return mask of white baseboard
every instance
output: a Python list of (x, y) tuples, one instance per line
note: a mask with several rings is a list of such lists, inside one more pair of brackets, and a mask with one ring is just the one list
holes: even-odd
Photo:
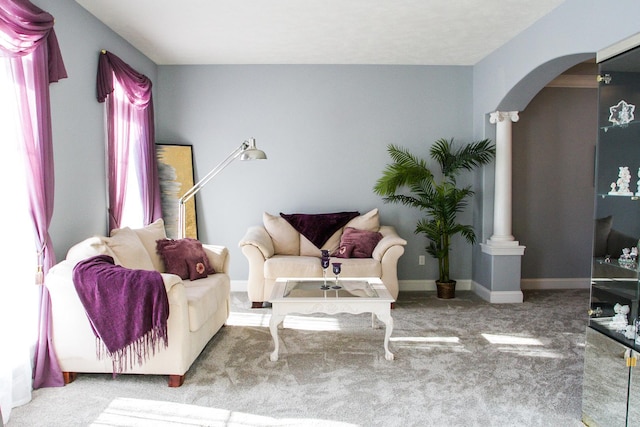
[(502, 303), (522, 303), (524, 299), (522, 291), (492, 291), (474, 282), (474, 292), (483, 299), (491, 303), (501, 304)]
[(231, 292), (247, 292), (248, 287), (247, 280), (231, 280), (230, 283)]
[[(400, 291), (404, 292), (423, 291), (435, 291), (436, 287), (435, 280), (399, 280), (399, 287)], [(456, 290), (472, 290), (471, 280), (457, 280), (456, 286)]]
[[(591, 280), (588, 278), (551, 278), (547, 279), (521, 279), (521, 289), (529, 290), (578, 289), (589, 289)], [(471, 290), (487, 301), (494, 303), (517, 303), (523, 301), (522, 291), (491, 291), (480, 285), (470, 280), (458, 280), (456, 286), (456, 290)], [(427, 291), (436, 291), (435, 280), (400, 280), (399, 285), (400, 291), (404, 292)], [(247, 280), (231, 280), (231, 292), (247, 292)]]
[[(399, 283), (399, 289), (404, 292), (419, 291), (435, 291), (436, 289), (435, 280), (401, 280)], [(247, 280), (231, 280), (231, 292), (247, 292)], [(456, 286), (456, 290), (472, 290), (471, 280), (458, 280)]]

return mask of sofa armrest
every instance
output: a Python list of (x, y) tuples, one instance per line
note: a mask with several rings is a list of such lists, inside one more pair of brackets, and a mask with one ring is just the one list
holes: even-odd
[(222, 273), (229, 274), (229, 265), (230, 259), (228, 249), (224, 246), (215, 245), (203, 244), (203, 248), (210, 262), (216, 273)]
[(397, 233), (394, 227), (390, 226), (381, 226), (379, 230), (383, 237), (373, 250), (372, 257), (377, 260), (381, 261), (388, 250), (394, 246), (404, 246), (407, 244), (406, 240), (401, 238)]
[(240, 248), (249, 245), (254, 246), (260, 250), (266, 260), (274, 255), (275, 251), (272, 239), (266, 230), (263, 226), (250, 226), (247, 231), (239, 243)]
[(169, 293), (173, 287), (179, 284), (182, 284), (182, 279), (177, 275), (169, 273), (161, 273), (161, 274), (166, 291), (168, 295)]

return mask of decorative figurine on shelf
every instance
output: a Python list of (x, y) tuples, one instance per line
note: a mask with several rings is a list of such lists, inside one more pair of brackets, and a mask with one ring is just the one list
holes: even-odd
[(626, 339), (636, 339), (636, 326), (632, 325), (628, 325), (625, 330), (624, 334)]
[(622, 253), (618, 259), (618, 264), (623, 267), (628, 268), (634, 268), (638, 265), (636, 264), (637, 252), (637, 248), (633, 251), (629, 248), (623, 248)]
[(614, 307), (614, 312), (616, 313), (613, 317), (611, 321), (611, 329), (625, 334), (628, 324), (629, 325), (627, 314), (629, 313), (630, 309), (628, 305), (623, 305), (616, 303)]
[(629, 123), (634, 120), (634, 115), (635, 105), (626, 103), (626, 101), (622, 100), (616, 105), (609, 107), (610, 113), (609, 122), (613, 123), (615, 127), (616, 126), (625, 126)]
[(611, 187), (610, 195), (617, 195), (632, 196), (633, 192), (629, 189), (629, 185), (631, 180), (631, 175), (627, 166), (619, 167), (619, 172), (617, 181), (615, 183), (611, 183), (610, 187)]
[(618, 264), (623, 267), (630, 268), (634, 268), (638, 265), (636, 264), (637, 252), (637, 248), (629, 249), (631, 248), (623, 248), (621, 256), (618, 259)]

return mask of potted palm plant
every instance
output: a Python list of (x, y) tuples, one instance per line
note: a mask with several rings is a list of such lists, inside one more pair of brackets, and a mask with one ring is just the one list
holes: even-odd
[(430, 147), (430, 157), (437, 162), (440, 168), (440, 174), (436, 175), (428, 168), (427, 161), (412, 154), (406, 149), (392, 144), (387, 147), (392, 161), (386, 168), (374, 187), (374, 192), (383, 196), (384, 203), (398, 203), (417, 208), (424, 212), (426, 216), (418, 221), (414, 233), (425, 235), (429, 241), (426, 252), (438, 260), (437, 294), (439, 298), (455, 298), (455, 282), (449, 276), (451, 237), (460, 233), (471, 245), (477, 241), (473, 227), (456, 222), (457, 214), (467, 207), (469, 198), (474, 194), (470, 186), (458, 187), (455, 180), (463, 170), (469, 171), (491, 162), (495, 156), (495, 146), (487, 139), (470, 143), (456, 148), (453, 140), (439, 139)]

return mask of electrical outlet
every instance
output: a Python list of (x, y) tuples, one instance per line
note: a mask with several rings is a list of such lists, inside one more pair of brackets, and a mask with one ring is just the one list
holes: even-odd
[(418, 264), (421, 265), (425, 265), (425, 256), (423, 255), (419, 255), (418, 260)]

